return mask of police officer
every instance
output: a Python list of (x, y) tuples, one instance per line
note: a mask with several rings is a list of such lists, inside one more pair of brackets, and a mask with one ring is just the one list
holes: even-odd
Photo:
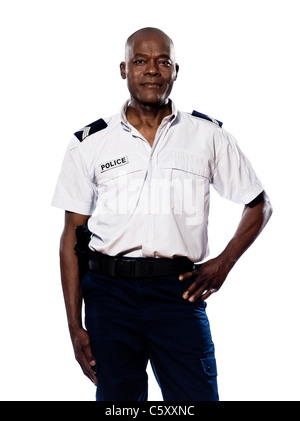
[[(219, 290), (235, 263), (261, 232), (271, 215), (271, 206), (262, 186), (250, 164), (233, 137), (222, 128), (222, 123), (198, 112), (189, 113), (178, 111), (169, 97), (180, 67), (176, 64), (173, 42), (166, 34), (156, 28), (143, 28), (129, 37), (126, 44), (125, 61), (120, 64), (121, 77), (127, 80), (130, 97), (119, 113), (108, 118), (100, 119), (76, 132), (67, 149), (52, 204), (65, 210), (65, 224), (60, 245), (61, 277), (69, 327), (76, 358), (85, 374), (97, 385), (96, 400), (147, 400), (147, 380), (146, 367), (149, 359), (165, 400), (182, 401), (218, 400), (217, 375), (214, 347), (206, 313), (206, 299), (213, 293)], [(211, 183), (223, 197), (244, 205), (244, 211), (236, 232), (220, 255), (204, 262), (208, 254), (207, 228), (209, 204), (209, 190)], [(75, 227), (86, 223), (92, 235), (89, 244), (89, 269), (80, 284), (77, 257), (74, 251)], [(81, 319), (82, 299), (85, 303), (85, 330)]]

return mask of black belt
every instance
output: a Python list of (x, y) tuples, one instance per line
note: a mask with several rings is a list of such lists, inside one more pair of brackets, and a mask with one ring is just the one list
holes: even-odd
[(178, 257), (173, 259), (165, 258), (134, 258), (118, 256), (110, 256), (97, 252), (91, 252), (89, 260), (89, 269), (97, 272), (103, 275), (111, 276), (117, 278), (143, 278), (147, 277), (151, 278), (154, 277), (176, 275), (193, 270), (194, 265), (192, 261), (185, 257)]

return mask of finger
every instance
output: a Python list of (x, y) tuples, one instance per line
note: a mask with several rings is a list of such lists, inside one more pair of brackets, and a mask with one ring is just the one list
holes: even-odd
[(213, 292), (211, 291), (213, 290), (209, 290), (207, 291), (201, 296), (201, 300), (204, 301), (211, 296)]
[(95, 358), (92, 351), (89, 337), (87, 336), (86, 340), (82, 343), (82, 350), (83, 350), (86, 361), (92, 366), (94, 366), (96, 363)]
[(92, 370), (95, 375), (97, 375), (97, 369), (96, 364), (92, 365), (91, 366)]
[(86, 373), (85, 373), (95, 385), (97, 384), (96, 369), (96, 362), (92, 352), (91, 349), (90, 345), (88, 343), (88, 345), (84, 347), (85, 361), (85, 365)]
[(91, 366), (93, 377), (92, 375), (92, 380), (96, 386), (97, 384), (97, 370), (96, 363), (97, 362), (93, 361), (91, 362), (90, 363), (90, 368)]
[(188, 298), (190, 302), (193, 302), (200, 298), (203, 300), (205, 300), (213, 293), (217, 291), (217, 289), (211, 288), (208, 287), (207, 282), (201, 282), (201, 280), (197, 279), (196, 280), (191, 286), (193, 288), (188, 288), (186, 292), (184, 294), (185, 298)]
[(89, 340), (86, 340), (82, 346), (81, 351), (77, 357), (77, 359), (81, 366), (83, 373), (95, 384), (97, 384), (97, 379), (95, 371), (96, 362), (93, 354), (91, 348)]
[(207, 290), (207, 289), (203, 284), (201, 287), (197, 289), (193, 292), (190, 294), (188, 298), (190, 302), (195, 302), (198, 298), (203, 296), (203, 295)]
[(97, 384), (97, 378), (95, 369), (95, 365), (91, 365), (85, 360), (86, 361), (81, 361), (81, 365), (80, 363), (83, 372), (96, 386)]
[(93, 360), (89, 362), (90, 365), (95, 372), (96, 364), (95, 360)]
[(202, 284), (201, 286), (201, 281), (197, 280), (191, 284), (183, 294), (182, 298), (183, 297), (185, 299), (191, 298), (197, 290), (201, 289), (203, 293), (205, 289), (205, 288)]
[(89, 377), (94, 384), (97, 385), (96, 364), (91, 365), (91, 362), (90, 364)]
[(186, 272), (186, 273), (179, 275), (178, 279), (181, 281), (183, 281), (187, 279), (191, 279), (189, 278), (193, 277), (193, 272)]
[(204, 301), (208, 298), (214, 293), (218, 290), (216, 289), (211, 288), (211, 289), (205, 291), (201, 294), (200, 295), (198, 294), (194, 294), (194, 300), (192, 301), (195, 301), (200, 297), (202, 301)]

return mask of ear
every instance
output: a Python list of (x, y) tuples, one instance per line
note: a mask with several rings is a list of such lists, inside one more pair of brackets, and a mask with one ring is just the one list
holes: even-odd
[(126, 79), (127, 75), (126, 77), (126, 66), (125, 62), (121, 62), (120, 65), (120, 71), (122, 79)]
[(176, 62), (175, 67), (176, 74), (175, 79), (176, 81), (177, 79), (177, 78), (179, 70), (179, 66)]

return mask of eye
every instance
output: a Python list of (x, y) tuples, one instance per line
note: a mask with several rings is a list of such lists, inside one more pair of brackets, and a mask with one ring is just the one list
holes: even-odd
[(160, 60), (159, 63), (160, 64), (164, 66), (171, 66), (171, 62), (168, 60)]
[(138, 65), (142, 65), (146, 62), (142, 59), (137, 59), (133, 61), (134, 64)]

